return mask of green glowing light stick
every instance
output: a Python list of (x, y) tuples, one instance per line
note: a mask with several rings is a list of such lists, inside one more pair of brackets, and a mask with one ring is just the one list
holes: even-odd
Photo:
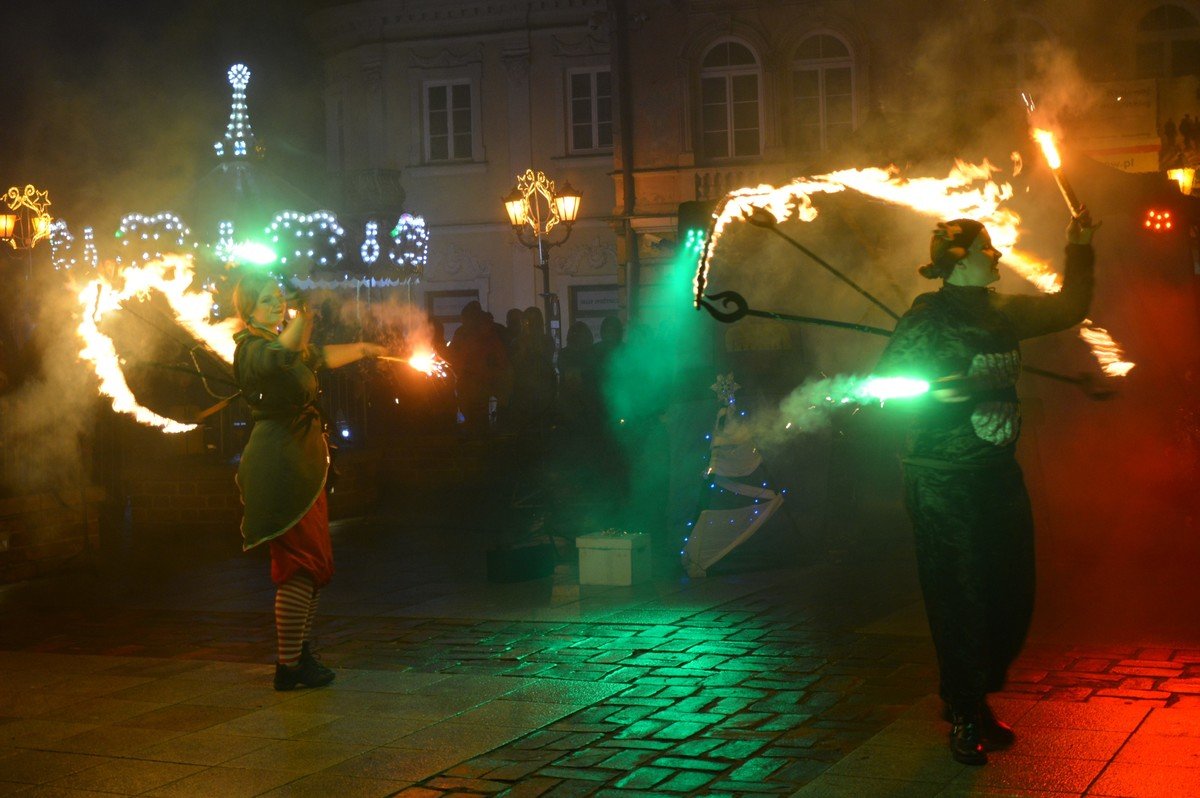
[(882, 401), (905, 398), (912, 398), (926, 394), (932, 389), (929, 381), (908, 377), (870, 377), (857, 390), (862, 397)]
[(259, 242), (247, 241), (235, 244), (230, 249), (229, 259), (240, 263), (252, 265), (268, 265), (277, 261), (277, 255), (271, 248)]

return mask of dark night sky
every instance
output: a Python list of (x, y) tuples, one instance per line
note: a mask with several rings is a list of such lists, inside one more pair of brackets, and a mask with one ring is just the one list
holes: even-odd
[(48, 1), (26, 5), (19, 13), (6, 14), (0, 61), (5, 77), (0, 103), (7, 121), (0, 130), (0, 179), (4, 186), (31, 183), (50, 190), (54, 215), (63, 217), (76, 229), (84, 224), (112, 225), (123, 212), (171, 210), (169, 203), (216, 164), (211, 145), (221, 135), (228, 117), (230, 89), (224, 73), (231, 64), (242, 60), (253, 70), (247, 98), (254, 132), (267, 146), (267, 168), (317, 197), (323, 195), (324, 147), (321, 58), (306, 22), (307, 13), (325, 3), (314, 0), (258, 0), (167, 3), (145, 0), (97, 2)]

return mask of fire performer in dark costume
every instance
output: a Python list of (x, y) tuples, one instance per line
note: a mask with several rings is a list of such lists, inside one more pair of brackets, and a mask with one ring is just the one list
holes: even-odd
[(245, 510), (241, 529), (246, 550), (265, 543), (270, 546), (272, 579), (277, 588), (275, 609), (278, 649), (274, 686), (276, 690), (323, 686), (334, 680), (334, 672), (319, 663), (309, 648), (308, 637), (315, 613), (318, 593), (333, 577), (333, 562), (325, 490), (330, 455), (317, 403), (318, 384), (315, 372), (320, 367), (337, 368), (365, 357), (385, 355), (384, 347), (368, 343), (311, 345), (312, 313), (301, 302), (286, 325), (288, 306), (274, 277), (252, 273), (242, 278), (234, 292), (235, 311), (247, 326), (235, 336), (234, 372), (243, 397), (251, 407), (254, 424), (238, 468), (237, 480)]
[(1015, 452), (1021, 421), (1015, 384), (1021, 369), (1019, 340), (1067, 329), (1083, 320), (1092, 297), (1094, 253), (1090, 242), (1095, 228), (1084, 210), (1068, 225), (1065, 275), (1060, 293), (1039, 295), (996, 294), (986, 286), (999, 279), (997, 265), (1001, 256), (983, 225), (967, 218), (939, 224), (931, 242), (931, 262), (920, 268), (923, 277), (944, 280), (941, 290), (921, 295), (899, 321), (875, 374), (916, 376), (934, 383), (932, 396), (916, 406), (903, 460), (907, 510), (914, 527), (919, 576), (940, 670), (940, 690), (952, 728), (949, 745), (954, 759), (965, 764), (986, 764), (986, 752), (1013, 744), (1013, 730), (995, 718), (984, 697), (1002, 688), (1008, 668), (1023, 646), (1032, 615), (1035, 582), (1033, 523), (1029, 499)]

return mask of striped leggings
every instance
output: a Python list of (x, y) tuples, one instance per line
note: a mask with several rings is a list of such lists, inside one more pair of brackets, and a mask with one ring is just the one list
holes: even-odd
[(300, 658), (303, 643), (308, 639), (317, 607), (319, 590), (307, 572), (299, 571), (287, 581), (277, 587), (275, 602), (275, 615), (278, 650), (278, 662), (287, 665), (295, 664)]

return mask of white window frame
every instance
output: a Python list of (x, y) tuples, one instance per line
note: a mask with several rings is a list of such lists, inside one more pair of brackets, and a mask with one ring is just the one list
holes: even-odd
[[(749, 43), (736, 38), (726, 37), (716, 41), (706, 48), (700, 58), (698, 106), (700, 110), (699, 125), (699, 140), (700, 150), (706, 160), (717, 161), (743, 160), (762, 157), (764, 148), (764, 112), (762, 59)], [(756, 80), (756, 90), (758, 149), (756, 153), (743, 155), (735, 152), (735, 131), (733, 117), (733, 77), (752, 75)], [(715, 155), (708, 152), (705, 145), (706, 132), (704, 121), (704, 81), (723, 77), (725, 82), (726, 98), (725, 108), (726, 118), (726, 155)], [(703, 63), (714, 49), (726, 43), (734, 43), (747, 49), (755, 59), (755, 65), (737, 66), (704, 67)]]
[[(792, 64), (792, 87), (791, 102), (795, 104), (797, 76), (802, 71), (816, 71), (818, 78), (818, 114), (819, 152), (825, 152), (829, 147), (827, 109), (828, 95), (826, 89), (826, 74), (829, 70), (850, 68), (850, 93), (851, 107), (850, 124), (852, 130), (857, 128), (857, 74), (853, 49), (845, 39), (829, 31), (819, 31), (805, 37), (801, 42), (819, 36), (825, 36), (838, 40), (845, 48), (848, 55), (831, 58), (809, 59), (795, 58)], [(798, 116), (795, 123), (798, 129), (802, 124)]]
[[(423, 146), (424, 163), (432, 165), (442, 165), (468, 163), (480, 160), (477, 152), (479, 136), (478, 125), (479, 121), (478, 90), (473, 80), (468, 77), (433, 79), (423, 81), (421, 90)], [(471, 152), (464, 156), (458, 155), (454, 150), (455, 133), (454, 129), (452, 100), (454, 87), (466, 85), (470, 92), (471, 142)], [(431, 152), (432, 134), (430, 124), (430, 89), (441, 88), (446, 89), (447, 111), (447, 151), (450, 157), (443, 159), (433, 159)]]
[[(567, 150), (569, 154), (588, 154), (612, 152), (615, 129), (613, 117), (613, 106), (615, 99), (612, 81), (611, 68), (607, 66), (592, 66), (588, 67), (571, 68), (566, 71), (565, 102), (566, 106)], [(591, 124), (592, 141), (597, 145), (589, 148), (578, 147), (575, 142), (574, 97), (572, 93), (573, 77), (584, 73), (590, 76)], [(599, 107), (597, 85), (597, 75), (602, 72), (610, 75), (610, 115), (608, 121), (610, 128), (610, 143), (606, 146), (598, 146), (600, 121), (598, 113)]]

